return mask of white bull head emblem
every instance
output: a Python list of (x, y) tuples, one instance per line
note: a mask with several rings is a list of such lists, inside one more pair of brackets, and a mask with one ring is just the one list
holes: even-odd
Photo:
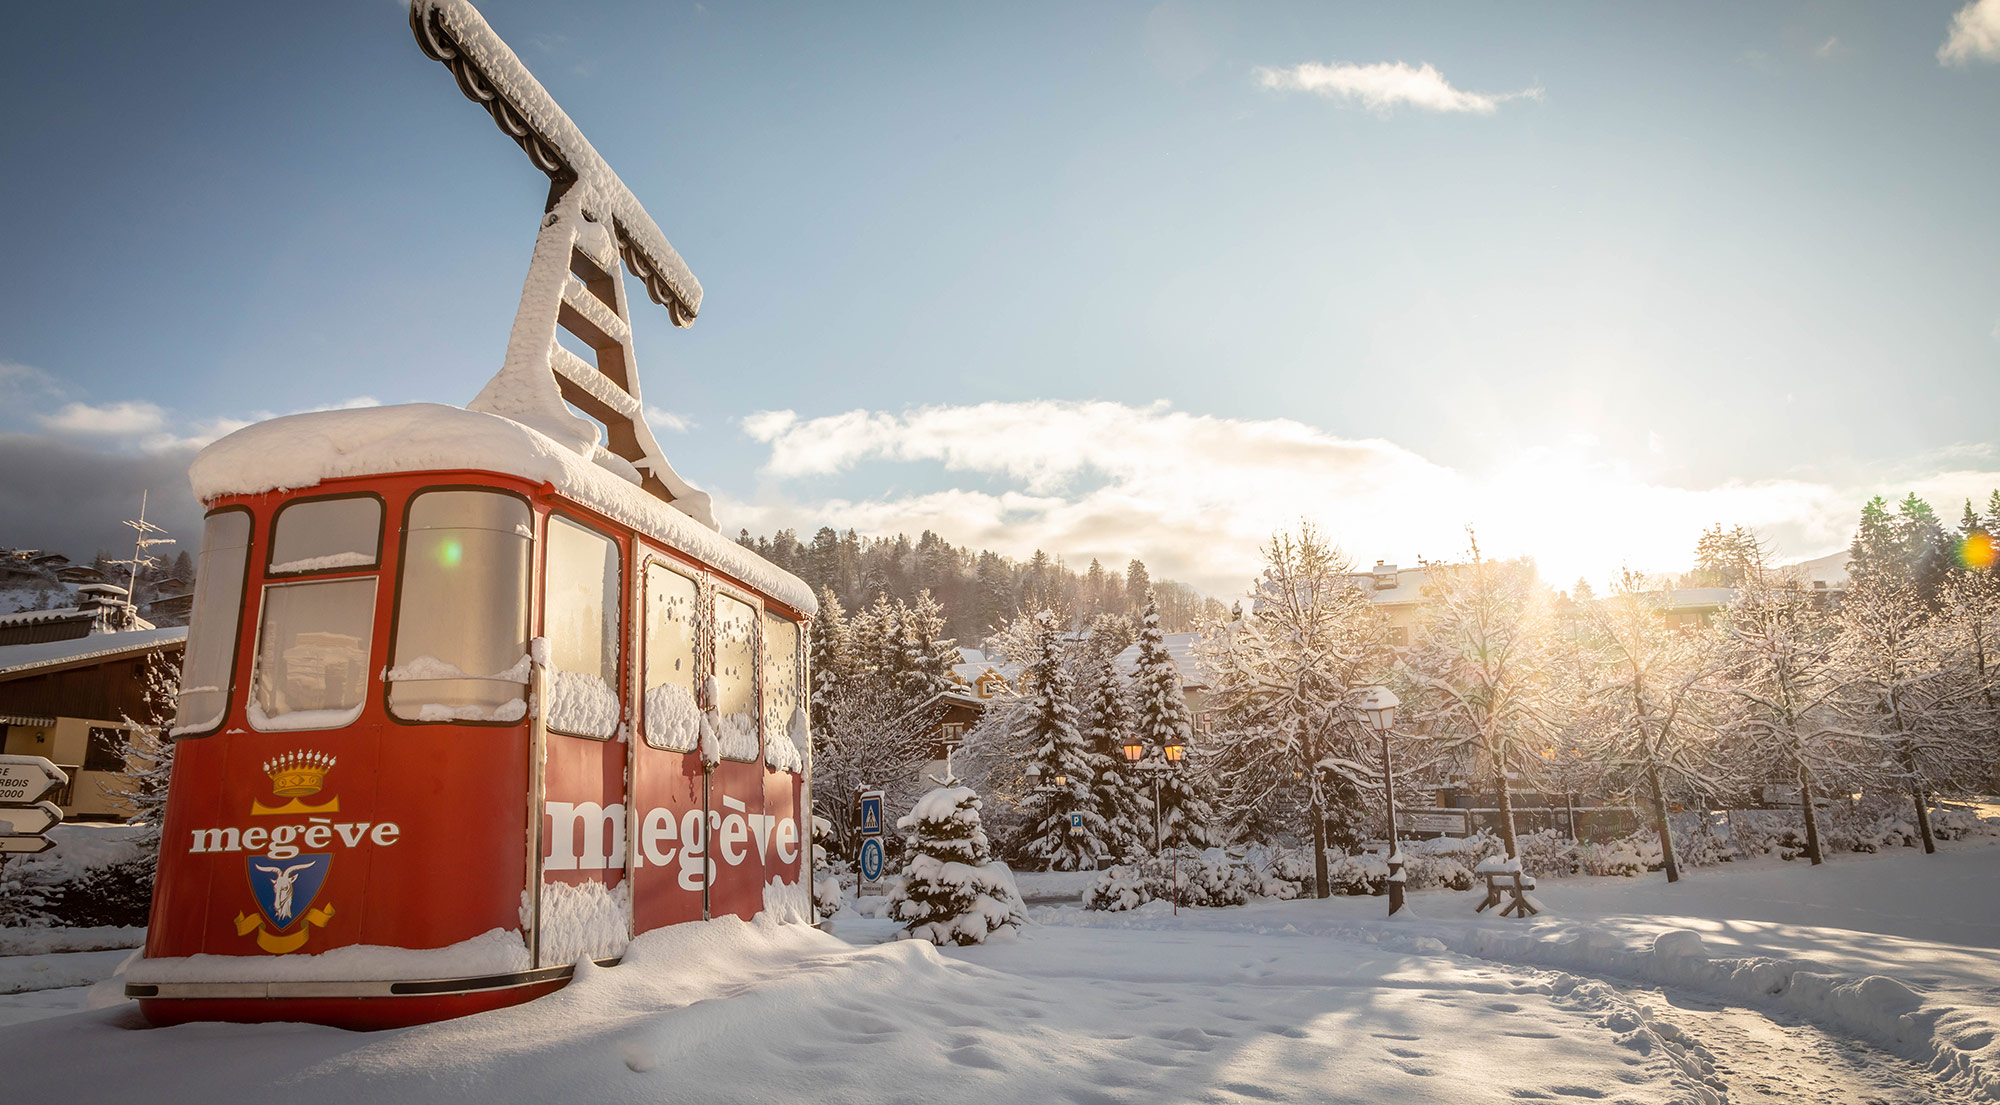
[(283, 868), (256, 865), (256, 869), (272, 875), (273, 903), (272, 913), (275, 920), (282, 922), (289, 921), (292, 915), (292, 903), (294, 884), (298, 874), (313, 867), (314, 863), (303, 863)]

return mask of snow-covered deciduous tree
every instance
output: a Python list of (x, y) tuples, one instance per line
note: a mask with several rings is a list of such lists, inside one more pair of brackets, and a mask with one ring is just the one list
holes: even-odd
[(1093, 752), (1080, 727), (1073, 682), (1067, 661), (1064, 637), (1055, 613), (1045, 610), (1035, 616), (1035, 657), (1026, 675), (1025, 702), (1016, 719), (1021, 728), (1014, 743), (1025, 749), (1024, 771), (1031, 783), (1022, 805), (1030, 825), (1024, 852), (1049, 870), (1094, 870), (1100, 857), (1110, 854), (1115, 844), (1093, 794), (1093, 782), (1109, 765)]
[(1380, 772), (1370, 761), (1368, 739), (1354, 711), (1362, 689), (1382, 681), (1389, 663), (1387, 623), (1351, 576), (1351, 564), (1309, 524), (1298, 535), (1276, 534), (1263, 550), (1264, 571), (1252, 591), (1251, 610), (1238, 622), (1211, 628), (1197, 649), (1212, 682), (1211, 700), (1224, 718), (1217, 758), (1221, 792), (1229, 817), (1246, 836), (1273, 834), (1282, 818), (1302, 807), (1309, 821), (1315, 858), (1316, 893), (1322, 898), (1329, 894), (1328, 820), (1357, 836), (1361, 792), (1381, 786)]
[(1415, 723), (1428, 723), (1441, 746), (1470, 750), (1487, 768), (1499, 804), (1501, 835), (1508, 859), (1519, 857), (1513, 817), (1511, 775), (1532, 773), (1565, 726), (1570, 692), (1559, 679), (1550, 597), (1529, 560), (1489, 561), (1481, 555), (1474, 536), (1466, 563), (1430, 566), (1417, 641), (1404, 660), (1415, 701), (1409, 707)]
[(1947, 623), (1933, 624), (1914, 580), (1880, 572), (1856, 581), (1842, 600), (1837, 619), (1839, 633), (1833, 654), (1840, 712), (1880, 744), (1879, 756), (1910, 794), (1924, 851), (1932, 854), (1936, 848), (1928, 807), (1934, 792), (1955, 789), (1975, 772), (1982, 759), (1974, 734), (1984, 707), (1979, 687), (1963, 679), (1946, 660), (1951, 637)]
[(1010, 871), (1002, 864), (995, 863), (979, 816), (980, 800), (970, 788), (956, 786), (933, 789), (918, 800), (909, 814), (900, 819), (897, 827), (914, 832), (912, 855), (890, 895), (889, 916), (904, 923), (909, 934), (940, 946), (980, 944), (1001, 928), (1017, 928), (1025, 923), (1025, 911)]
[(859, 845), (851, 807), (857, 791), (879, 787), (892, 808), (909, 802), (927, 787), (918, 776), (930, 756), (931, 740), (941, 715), (936, 707), (911, 709), (891, 684), (851, 678), (825, 689), (825, 713), (814, 717), (813, 798), (817, 814), (830, 822), (842, 855), (852, 857)]
[(1141, 621), (1138, 654), (1131, 687), (1134, 707), (1133, 727), (1139, 742), (1157, 764), (1168, 746), (1179, 744), (1185, 751), (1179, 766), (1153, 773), (1154, 809), (1160, 848), (1204, 847), (1214, 842), (1208, 750), (1197, 747), (1179, 670), (1165, 643), (1156, 601), (1148, 591)]
[(1680, 876), (1669, 814), (1669, 791), (1675, 787), (1710, 796), (1724, 789), (1701, 711), (1707, 700), (1700, 690), (1714, 669), (1715, 636), (1701, 627), (1669, 627), (1665, 595), (1648, 589), (1640, 577), (1627, 569), (1617, 581), (1611, 594), (1584, 607), (1581, 622), (1584, 641), (1596, 664), (1584, 727), (1614, 782), (1627, 789), (1644, 791), (1652, 808), (1667, 882), (1677, 882)]
[(1825, 854), (1815, 800), (1835, 786), (1853, 785), (1872, 772), (1870, 742), (1841, 725), (1830, 701), (1840, 689), (1830, 668), (1834, 629), (1811, 594), (1766, 573), (1750, 578), (1727, 607), (1718, 625), (1718, 728), (1728, 736), (1724, 751), (1737, 765), (1731, 775), (1745, 783), (1785, 781), (1799, 790), (1808, 859), (1814, 864), (1823, 863)]

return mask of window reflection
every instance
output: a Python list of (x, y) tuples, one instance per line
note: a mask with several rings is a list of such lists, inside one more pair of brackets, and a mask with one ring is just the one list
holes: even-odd
[(619, 673), (619, 608), (621, 557), (615, 541), (564, 518), (551, 516), (547, 533), (544, 632), (550, 643), (551, 667), (547, 725), (561, 732), (594, 737), (609, 737), (616, 734), (620, 720)]
[(278, 574), (372, 567), (378, 565), (383, 504), (371, 495), (295, 502), (280, 509), (273, 523), (269, 573)]
[(694, 580), (655, 562), (646, 572), (644, 710), (645, 740), (653, 747), (677, 751), (692, 751), (699, 743), (697, 640), (699, 631), (699, 590)]
[(376, 583), (373, 577), (308, 583), (268, 585), (265, 590), (250, 708), (250, 723), (258, 729), (328, 728), (348, 724), (358, 715), (367, 683)]
[(422, 492), (411, 501), (405, 535), (388, 702), (394, 717), (416, 721), (517, 721), (525, 717), (526, 652), (532, 518), (527, 502), (506, 493), (469, 490), (441, 490)]
[(716, 596), (715, 671), (717, 682), (721, 754), (725, 759), (755, 761), (760, 753), (756, 696), (757, 658), (755, 637), (757, 613), (749, 604), (726, 594)]
[(207, 516), (198, 566), (188, 641), (183, 655), (182, 684), (174, 730), (176, 736), (203, 733), (219, 727), (224, 718), (233, 673), (252, 519), (249, 512), (234, 508)]

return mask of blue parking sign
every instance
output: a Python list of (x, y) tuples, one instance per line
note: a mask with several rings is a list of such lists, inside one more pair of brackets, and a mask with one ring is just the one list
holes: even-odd
[(878, 837), (870, 837), (863, 840), (859, 858), (860, 870), (863, 878), (870, 882), (878, 880), (882, 875), (884, 863), (884, 853), (881, 841)]

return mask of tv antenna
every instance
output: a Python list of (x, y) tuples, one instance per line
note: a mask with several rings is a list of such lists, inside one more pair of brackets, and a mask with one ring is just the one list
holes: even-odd
[[(619, 259), (679, 328), (692, 324), (702, 301), (702, 287), (642, 205), (527, 68), (467, 0), (412, 0), (409, 22), (424, 53), (448, 66), (464, 96), (480, 105), (552, 183), (502, 368), (467, 407), (529, 425), (635, 484), (714, 530), (710, 497), (676, 474), (645, 420), (625, 286), (618, 273)], [(572, 352), (556, 339), (559, 327), (592, 351), (595, 363)]]

